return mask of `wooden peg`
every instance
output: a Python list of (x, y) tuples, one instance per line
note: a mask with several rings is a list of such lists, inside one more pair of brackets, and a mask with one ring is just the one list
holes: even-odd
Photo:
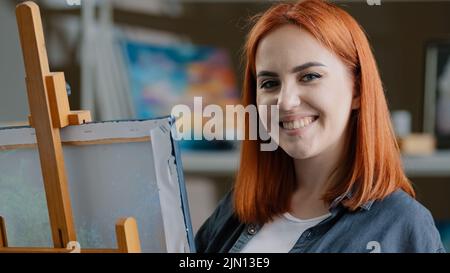
[(141, 251), (139, 235), (136, 219), (129, 217), (127, 218), (122, 218), (117, 221), (116, 226), (116, 233), (118, 248), (119, 252), (126, 253), (140, 253)]
[[(52, 124), (54, 128), (63, 128), (69, 125), (79, 125), (91, 121), (90, 111), (71, 111), (70, 108), (67, 94), (65, 77), (63, 72), (55, 72), (50, 74), (45, 77), (45, 83), (47, 90), (50, 109)], [(33, 127), (33, 120), (31, 116), (28, 117), (30, 125)]]
[(0, 218), (0, 248), (2, 247), (6, 247), (8, 246), (6, 229), (6, 225), (3, 217), (1, 215)]
[(92, 120), (91, 116), (90, 111), (81, 110), (79, 111), (71, 111), (69, 115), (68, 114), (69, 125), (80, 125), (91, 121)]

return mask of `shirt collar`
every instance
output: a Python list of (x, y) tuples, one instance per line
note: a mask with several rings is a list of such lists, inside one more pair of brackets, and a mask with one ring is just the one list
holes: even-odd
[[(329, 208), (330, 211), (337, 207), (340, 203), (341, 204), (344, 199), (350, 199), (352, 196), (353, 192), (354, 191), (350, 190), (334, 199)], [(370, 209), (374, 202), (374, 200), (370, 200), (360, 206), (360, 208), (361, 208), (367, 211), (370, 210)]]

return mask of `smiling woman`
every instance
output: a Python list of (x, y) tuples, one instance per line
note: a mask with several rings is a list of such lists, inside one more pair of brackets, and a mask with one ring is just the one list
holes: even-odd
[[(284, 151), (298, 162), (303, 159), (321, 155), (321, 161), (335, 161), (345, 145), (345, 140), (349, 138), (347, 126), (351, 111), (359, 106), (359, 96), (353, 89), (353, 76), (342, 61), (305, 30), (294, 25), (288, 24), (275, 29), (262, 40), (257, 48), (255, 63), (257, 75), (256, 101), (257, 105), (278, 105), (281, 125), (279, 138), (277, 141)], [(321, 187), (318, 183), (314, 182), (314, 187)], [(306, 173), (299, 170), (299, 174)], [(306, 164), (298, 164), (299, 167)], [(276, 134), (271, 137), (277, 138)]]
[(271, 152), (259, 150), (260, 140), (244, 140), (242, 146), (241, 163), (234, 188), (222, 201), (217, 209), (196, 234), (197, 251), (206, 252), (444, 252), (443, 246), (429, 211), (414, 199), (414, 190), (403, 172), (378, 69), (367, 39), (358, 23), (346, 12), (334, 5), (320, 0), (307, 0), (296, 3), (277, 4), (256, 19), (256, 23), (249, 34), (246, 45), (246, 64), (243, 88), (243, 105), (277, 106), (279, 110), (280, 126), (279, 134), (268, 134), (281, 147)]

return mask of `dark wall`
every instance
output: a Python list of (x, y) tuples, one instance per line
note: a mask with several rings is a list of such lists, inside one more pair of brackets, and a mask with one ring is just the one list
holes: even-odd
[(407, 109), (413, 114), (413, 131), (420, 131), (422, 127), (424, 87), (425, 46), (427, 42), (436, 39), (450, 38), (450, 2), (435, 2), (427, 1), (425, 2), (393, 3), (384, 3), (379, 7), (359, 4), (347, 5), (346, 9), (356, 18), (365, 29), (368, 35), (374, 51), (385, 87), (388, 100), (391, 109)]

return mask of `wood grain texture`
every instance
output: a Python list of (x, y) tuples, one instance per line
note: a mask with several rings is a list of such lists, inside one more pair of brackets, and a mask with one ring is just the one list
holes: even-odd
[[(64, 141), (62, 142), (63, 146), (76, 146), (97, 145), (104, 145), (120, 143), (132, 143), (145, 142), (149, 142), (151, 141), (151, 137), (147, 136), (146, 137), (126, 138), (112, 138), (95, 140), (85, 141)], [(7, 150), (25, 149), (29, 149), (36, 148), (38, 144), (16, 144), (12, 145), (0, 145), (0, 151)]]
[[(26, 74), (26, 81), (28, 98), (31, 115), (29, 119), (35, 130), (45, 190), (51, 230), (54, 248), (18, 247), (8, 247), (4, 220), (0, 216), (0, 253), (68, 253), (81, 251), (79, 243), (77, 243), (64, 160), (60, 133), (60, 129), (70, 124), (79, 124), (90, 121), (90, 111), (70, 111), (65, 85), (64, 73), (50, 73), (39, 8), (34, 2), (24, 2), (16, 6), (16, 15), (19, 31)], [(134, 218), (125, 218), (117, 220), (116, 229), (118, 249), (86, 249), (81, 252), (108, 252), (112, 253), (121, 252), (141, 252), (137, 223)], [(25, 144), (23, 145), (12, 145), (0, 147), (1, 151), (12, 147), (19, 148), (31, 148), (35, 144)], [(114, 143), (124, 140), (111, 140), (104, 140)], [(149, 137), (143, 137), (140, 141), (148, 141)], [(87, 145), (92, 144), (92, 141), (82, 141)], [(72, 145), (78, 145), (78, 142), (71, 142)], [(72, 248), (74, 242), (76, 250)]]
[(64, 73), (58, 72), (56, 73), (51, 73), (45, 77), (45, 81), (48, 94), (51, 115), (54, 128), (61, 128), (65, 127), (69, 125), (69, 116), (70, 110), (68, 98), (66, 89)]
[(3, 217), (1, 215), (0, 217), (0, 248), (3, 247), (7, 247), (8, 245), (7, 237), (6, 232), (6, 225)]
[(62, 248), (66, 246), (69, 241), (76, 241), (76, 235), (74, 225), (66, 174), (64, 167), (64, 158), (62, 152), (62, 147), (59, 128), (54, 128), (51, 113), (46, 85), (45, 77), (50, 74), (39, 8), (34, 2), (25, 2), (18, 5), (16, 9), (16, 16), (18, 24), (26, 75), (26, 81), (29, 106), (37, 138), (42, 172), (46, 194), (50, 222), (53, 242), (56, 248)]
[(141, 251), (139, 235), (137, 223), (135, 219), (131, 217), (126, 218), (118, 219), (116, 226), (116, 235), (118, 247), (119, 252), (124, 253), (140, 253)]

